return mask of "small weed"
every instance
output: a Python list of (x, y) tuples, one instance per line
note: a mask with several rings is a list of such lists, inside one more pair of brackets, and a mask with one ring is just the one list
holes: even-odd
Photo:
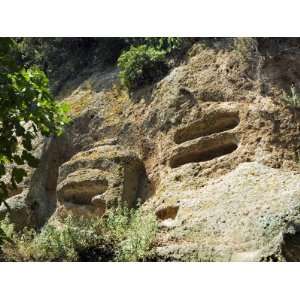
[(298, 93), (297, 94), (296, 89), (294, 85), (292, 85), (290, 89), (290, 94), (284, 93), (283, 100), (289, 107), (295, 108), (299, 108), (300, 106), (300, 97)]

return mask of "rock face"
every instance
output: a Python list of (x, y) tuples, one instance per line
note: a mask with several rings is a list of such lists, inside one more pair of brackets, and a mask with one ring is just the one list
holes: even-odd
[[(276, 261), (289, 260), (294, 261), (300, 259), (299, 227), (300, 223), (300, 175), (275, 169), (254, 162), (240, 164), (235, 170), (216, 180), (212, 180), (205, 187), (198, 189), (169, 192), (161, 196), (164, 204), (157, 209), (157, 216), (163, 220), (161, 211), (166, 211), (177, 202), (177, 209), (176, 214), (170, 215), (167, 226), (162, 223), (164, 244), (159, 247), (159, 253), (163, 256), (171, 257), (175, 260), (181, 259), (223, 261), (265, 261), (272, 260)], [(294, 244), (292, 248), (287, 247), (287, 243)]]
[(299, 187), (300, 111), (287, 106), (282, 100), (283, 91), (288, 92), (292, 82), (299, 90), (300, 84), (297, 75), (300, 56), (299, 47), (293, 47), (293, 53), (288, 54), (283, 47), (285, 55), (269, 57), (272, 49), (267, 48), (258, 50), (269, 54), (262, 60), (258, 51), (250, 60), (246, 60), (235, 50), (228, 39), (204, 45), (198, 42), (191, 48), (181, 64), (174, 68), (161, 81), (130, 94), (119, 85), (117, 69), (102, 70), (94, 69), (86, 72), (92, 76), (81, 81), (80, 76), (66, 87), (60, 98), (71, 105), (72, 121), (61, 138), (46, 140), (40, 152), (41, 163), (30, 178), (26, 193), (17, 195), (27, 209), (23, 210), (26, 221), (28, 214), (31, 225), (42, 226), (52, 214), (64, 212), (88, 215), (94, 214), (102, 215), (106, 209), (117, 204), (132, 207), (138, 201), (142, 203), (143, 209), (155, 212), (160, 224), (160, 231), (157, 243), (159, 255), (165, 260), (300, 260), (298, 219)]
[(9, 209), (3, 204), (0, 207), (0, 218), (3, 218), (8, 214), (10, 221), (14, 223), (15, 227), (17, 230), (22, 228), (31, 224), (31, 218), (30, 209), (24, 200), (28, 194), (28, 190), (26, 189), (21, 193), (9, 198), (6, 202), (8, 203)]
[(169, 155), (169, 164), (171, 168), (176, 168), (188, 163), (209, 161), (233, 152), (238, 148), (239, 142), (239, 135), (233, 129), (239, 125), (239, 119), (238, 112), (230, 111), (215, 111), (211, 114), (207, 114), (204, 118), (193, 122), (187, 126), (182, 128), (175, 132), (174, 139), (175, 143), (180, 145), (174, 147)]
[(60, 167), (57, 190), (58, 201), (62, 204), (63, 208), (79, 214), (86, 213), (90, 213), (102, 215), (107, 208), (118, 205), (125, 206), (131, 208), (135, 206), (137, 200), (139, 184), (144, 175), (144, 167), (138, 156), (129, 151), (123, 150), (118, 146), (107, 145), (96, 147), (90, 150), (78, 153)]

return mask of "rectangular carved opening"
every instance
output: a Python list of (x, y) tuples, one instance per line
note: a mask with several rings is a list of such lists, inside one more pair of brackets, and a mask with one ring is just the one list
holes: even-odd
[(234, 128), (239, 125), (240, 120), (237, 114), (230, 113), (224, 114), (217, 114), (211, 115), (203, 119), (194, 122), (188, 126), (179, 130), (175, 134), (174, 139), (175, 143), (179, 144), (184, 142), (190, 140), (209, 135), (216, 133), (223, 132)]
[(230, 142), (216, 147), (211, 147), (213, 148), (203, 150), (199, 149), (184, 153), (179, 155), (175, 155), (175, 156), (171, 158), (170, 163), (171, 168), (175, 168), (183, 165), (188, 163), (197, 162), (203, 162), (211, 160), (215, 158), (223, 156), (229, 154), (233, 152), (237, 149), (238, 145), (233, 141)]

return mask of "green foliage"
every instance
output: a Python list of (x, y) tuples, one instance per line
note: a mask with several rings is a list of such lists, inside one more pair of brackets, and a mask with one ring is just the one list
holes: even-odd
[(136, 89), (138, 87), (146, 84), (151, 83), (165, 75), (168, 70), (167, 59), (170, 54), (180, 51), (184, 45), (184, 38), (167, 37), (165, 38), (161, 37), (153, 38), (135, 38), (127, 39), (127, 43), (131, 44), (131, 47), (120, 56), (118, 60), (118, 65), (120, 69), (120, 74), (119, 74), (121, 83), (130, 90)]
[(144, 38), (129, 38), (125, 39), (128, 44), (132, 46), (137, 46), (144, 45), (148, 47), (151, 47), (157, 50), (164, 51), (168, 54), (173, 53), (171, 52), (177, 51), (183, 48), (185, 40), (187, 40), (185, 38), (173, 37), (148, 37)]
[(125, 238), (120, 242), (119, 250), (117, 253), (117, 261), (142, 261), (149, 256), (149, 250), (150, 250), (156, 235), (157, 231), (157, 221), (154, 215), (149, 214), (144, 216), (139, 213), (134, 213), (132, 217), (130, 224), (126, 232)]
[(32, 154), (32, 140), (40, 133), (45, 136), (49, 136), (55, 134), (59, 135), (62, 131), (64, 125), (68, 120), (65, 115), (66, 107), (62, 106), (55, 102), (48, 90), (48, 82), (47, 78), (43, 72), (36, 68), (25, 69), (24, 67), (17, 64), (19, 54), (15, 42), (9, 38), (1, 38), (0, 41), (0, 204), (7, 196), (7, 186), (1, 179), (6, 173), (6, 164), (11, 164), (13, 167), (11, 174), (11, 181), (12, 187), (16, 188), (16, 185), (22, 181), (26, 173), (21, 165), (27, 164), (32, 167), (36, 167), (38, 161)]
[(158, 50), (163, 50), (168, 54), (169, 54), (175, 51), (179, 50), (183, 47), (184, 43), (184, 39), (183, 38), (173, 37), (162, 37), (158, 38), (145, 38), (146, 44)]
[(14, 225), (10, 223), (10, 222), (7, 216), (6, 217), (6, 218), (1, 220), (0, 223), (0, 248), (2, 247), (4, 243), (8, 241), (10, 242), (12, 237), (14, 233)]
[(289, 106), (293, 108), (300, 108), (300, 97), (298, 93), (297, 94), (296, 89), (294, 85), (292, 85), (290, 89), (290, 93), (289, 95), (285, 93), (283, 99), (284, 102)]
[(125, 52), (119, 57), (118, 61), (118, 65), (120, 69), (120, 77), (121, 83), (125, 86), (130, 90), (134, 89), (143, 84), (151, 83), (157, 78), (163, 75), (166, 71), (167, 67), (165, 63), (165, 58), (166, 54), (165, 51), (157, 50), (152, 47), (148, 47), (144, 45), (139, 46), (131, 46), (129, 51)]
[(63, 223), (57, 226), (49, 225), (45, 225), (39, 233), (31, 229), (25, 229), (21, 232), (17, 233), (7, 219), (0, 222), (0, 227), (9, 239), (2, 242), (2, 259), (8, 261), (141, 261), (147, 258), (150, 254), (157, 229), (157, 225), (155, 217), (149, 214), (143, 214), (138, 210), (117, 209), (111, 211), (103, 218), (99, 218), (95, 217), (91, 218), (75, 217), (68, 216)]

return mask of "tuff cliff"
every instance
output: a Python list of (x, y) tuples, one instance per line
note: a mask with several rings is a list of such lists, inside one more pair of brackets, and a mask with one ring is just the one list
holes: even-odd
[[(41, 226), (50, 219), (66, 213), (83, 215), (96, 214), (101, 215), (112, 206), (125, 204), (131, 208), (139, 202), (143, 209), (155, 211), (160, 225), (160, 230), (156, 241), (157, 257), (164, 260), (299, 260), (300, 182), (299, 148), (300, 114), (298, 108), (289, 106), (283, 99), (283, 92), (289, 93), (290, 86), (300, 87), (298, 68), (300, 61), (299, 41), (290, 41), (274, 46), (271, 41), (262, 43), (246, 57), (241, 49), (232, 46), (231, 39), (219, 39), (206, 42), (198, 42), (193, 45), (180, 64), (175, 67), (161, 81), (129, 93), (120, 86), (116, 67), (104, 70), (95, 67), (66, 83), (58, 98), (70, 104), (72, 120), (62, 137), (36, 141), (36, 153), (41, 159), (40, 165), (30, 176), (17, 195), (13, 195), (8, 201), (12, 207), (12, 218), (22, 226), (30, 224)], [(6, 208), (2, 206), (0, 213), (4, 214)]]

